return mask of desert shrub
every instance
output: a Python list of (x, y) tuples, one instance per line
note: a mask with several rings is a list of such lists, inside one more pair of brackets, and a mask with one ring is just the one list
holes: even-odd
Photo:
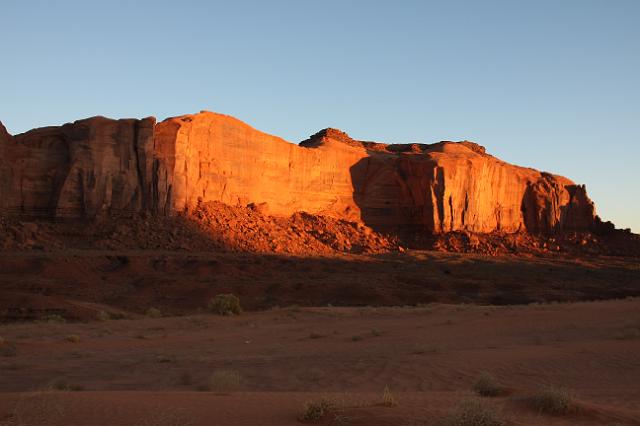
[[(119, 320), (127, 319), (131, 319), (131, 316), (127, 314), (120, 312), (112, 312), (101, 310), (96, 314), (96, 318), (98, 321)], [(147, 314), (148, 311), (144, 313)]]
[(106, 311), (102, 310), (96, 314), (96, 319), (100, 321), (107, 321), (111, 319), (111, 315)]
[(153, 307), (149, 307), (145, 313), (145, 315), (151, 318), (159, 318), (163, 315), (161, 310), (157, 308)]
[(351, 340), (354, 342), (362, 341), (363, 339), (363, 337), (359, 335), (356, 335), (352, 336)]
[(209, 301), (208, 305), (208, 309), (212, 312), (219, 315), (237, 315), (241, 314), (242, 310), (240, 305), (240, 301), (238, 297), (232, 294), (219, 294)]
[(68, 386), (65, 380), (63, 379), (56, 379), (49, 385), (49, 389), (51, 390), (66, 391), (68, 390)]
[(324, 418), (328, 413), (331, 408), (331, 403), (324, 399), (317, 401), (309, 401), (304, 404), (303, 412), (300, 414), (299, 421), (313, 423), (318, 422)]
[(530, 398), (530, 401), (533, 407), (542, 413), (554, 415), (561, 415), (566, 414), (569, 412), (571, 404), (571, 396), (567, 391), (561, 388), (553, 387), (548, 387), (541, 390)]
[(313, 332), (309, 334), (309, 338), (312, 339), (317, 339), (325, 337), (325, 335)]
[(49, 314), (42, 317), (41, 316), (41, 320), (48, 323), (65, 323), (66, 319), (62, 316), (57, 314)]
[(81, 339), (80, 338), (78, 335), (72, 334), (71, 335), (67, 335), (65, 339), (66, 340), (69, 342), (74, 343), (79, 343)]
[(388, 386), (385, 386), (382, 397), (381, 403), (383, 406), (390, 407), (397, 406), (398, 404), (395, 398), (391, 392)]
[(156, 358), (156, 362), (161, 363), (171, 363), (176, 362), (176, 357), (172, 355), (158, 355)]
[(240, 383), (241, 379), (240, 375), (236, 370), (231, 370), (221, 369), (213, 372), (210, 378), (209, 383), (209, 388), (213, 391), (222, 392), (226, 392), (236, 390), (240, 387)]
[(500, 395), (504, 390), (502, 386), (493, 376), (486, 372), (482, 372), (472, 389), (479, 395), (485, 397), (491, 397)]
[(337, 426), (347, 426), (351, 424), (352, 422), (352, 418), (346, 415), (342, 414), (335, 414), (333, 420), (333, 424)]
[(463, 400), (457, 404), (449, 415), (441, 422), (445, 426), (500, 426), (506, 424), (497, 409), (484, 403), (480, 399), (467, 399)]

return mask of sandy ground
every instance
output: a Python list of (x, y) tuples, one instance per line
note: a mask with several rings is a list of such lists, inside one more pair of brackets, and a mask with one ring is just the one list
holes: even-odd
[[(512, 424), (640, 424), (640, 298), (613, 301), (497, 306), (431, 304), (416, 307), (308, 308), (280, 308), (233, 317), (206, 315), (116, 320), (87, 323), (29, 323), (0, 325), (3, 342), (0, 360), (0, 423), (64, 425), (296, 425), (305, 401), (332, 400), (335, 407), (322, 419), (321, 424), (386, 425), (437, 425), (459, 401), (474, 396), (473, 385), (483, 370), (494, 376), (506, 388), (502, 396), (481, 399)], [(532, 408), (527, 398), (548, 384), (565, 388), (573, 397), (571, 413), (561, 416), (545, 415)], [(381, 406), (384, 387), (390, 388), (398, 406)], [(44, 423), (37, 420), (46, 412)]]

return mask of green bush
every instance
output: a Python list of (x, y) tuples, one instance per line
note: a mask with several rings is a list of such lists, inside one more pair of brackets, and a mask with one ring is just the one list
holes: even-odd
[(240, 301), (238, 297), (232, 294), (217, 294), (214, 298), (210, 300), (208, 305), (208, 309), (212, 312), (219, 315), (238, 315), (242, 313), (242, 309), (240, 305)]

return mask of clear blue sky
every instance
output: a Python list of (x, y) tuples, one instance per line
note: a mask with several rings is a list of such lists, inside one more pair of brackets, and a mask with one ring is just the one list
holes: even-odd
[(231, 114), (262, 130), (296, 142), (324, 127), (338, 127), (356, 138), (389, 142), (428, 142), (469, 139), (486, 146), (489, 152), (510, 162), (562, 174), (586, 185), (602, 217), (640, 233), (640, 0), (488, 1), (396, 1), (354, 0), (186, 1), (0, 0), (0, 119), (13, 134), (42, 125), (54, 125), (97, 114), (116, 118), (155, 115), (158, 119), (205, 109)]

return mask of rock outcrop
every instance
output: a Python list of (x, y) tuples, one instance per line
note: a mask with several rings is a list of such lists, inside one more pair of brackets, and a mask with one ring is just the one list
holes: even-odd
[(0, 209), (13, 215), (68, 217), (94, 217), (104, 211), (137, 211), (157, 208), (156, 192), (158, 171), (153, 169), (153, 141), (155, 118), (139, 119), (113, 120), (102, 117), (95, 117), (56, 127), (48, 127), (34, 130), (2, 140), (0, 168)]
[(275, 215), (290, 215), (299, 211), (362, 222), (376, 229), (420, 229), (435, 234), (456, 231), (487, 233), (492, 231), (543, 233), (592, 229), (596, 223), (594, 206), (583, 187), (563, 177), (508, 164), (486, 153), (483, 147), (469, 141), (394, 145), (357, 141), (336, 129), (325, 129), (297, 145), (259, 131), (232, 117), (209, 112), (171, 118), (156, 124), (154, 118), (119, 120), (96, 117), (61, 126), (38, 129), (12, 137), (0, 125), (0, 210), (11, 215), (92, 218), (104, 212), (145, 211), (162, 214), (192, 209), (202, 202), (214, 201), (243, 206), (253, 203)]

